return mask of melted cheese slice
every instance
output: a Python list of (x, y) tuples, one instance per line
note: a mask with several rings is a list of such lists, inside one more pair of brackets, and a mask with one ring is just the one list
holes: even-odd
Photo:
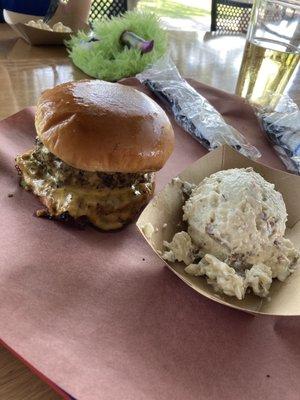
[(32, 191), (36, 195), (40, 197), (42, 201), (46, 206), (50, 215), (54, 217), (57, 217), (66, 212), (75, 219), (82, 217), (86, 217), (96, 226), (104, 230), (117, 229), (123, 226), (126, 222), (130, 221), (149, 199), (152, 193), (153, 187), (153, 183), (141, 183), (130, 188), (104, 188), (96, 190), (88, 189), (76, 186), (65, 186), (61, 188), (55, 188), (50, 180), (42, 179), (37, 179), (29, 173), (25, 165), (17, 161), (20, 169), (21, 169), (27, 189)]

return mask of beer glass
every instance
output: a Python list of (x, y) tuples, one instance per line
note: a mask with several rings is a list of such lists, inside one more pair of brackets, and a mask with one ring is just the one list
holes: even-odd
[(254, 0), (252, 12), (247, 34), (246, 43), (236, 89), (236, 94), (240, 95), (256, 105), (271, 108), (275, 107), (281, 95), (284, 91), (294, 71), (298, 64), (300, 56), (300, 0)]

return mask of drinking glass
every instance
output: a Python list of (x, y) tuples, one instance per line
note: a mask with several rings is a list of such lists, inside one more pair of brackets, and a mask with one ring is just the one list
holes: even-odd
[(248, 29), (244, 52), (235, 93), (249, 100), (253, 104), (273, 109), (276, 105), (280, 97), (283, 93), (289, 81), (299, 62), (300, 56), (300, 0), (255, 0), (253, 6), (252, 12)]

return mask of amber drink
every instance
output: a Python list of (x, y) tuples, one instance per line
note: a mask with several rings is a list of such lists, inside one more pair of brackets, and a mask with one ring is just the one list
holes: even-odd
[(235, 93), (245, 98), (254, 104), (266, 107), (275, 108), (280, 97), (284, 92), (299, 62), (300, 56), (299, 42), (300, 38), (300, 2), (297, 4), (292, 1), (258, 0), (254, 5), (242, 61)]

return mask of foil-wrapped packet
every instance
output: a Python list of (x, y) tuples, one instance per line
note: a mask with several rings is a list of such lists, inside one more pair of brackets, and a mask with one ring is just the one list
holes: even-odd
[(261, 108), (256, 108), (256, 113), (261, 123), (263, 129), (278, 155), (289, 171), (300, 175), (300, 111), (298, 107), (289, 96), (283, 95), (280, 99), (274, 111), (265, 110)]
[(250, 144), (241, 133), (231, 126), (227, 124), (219, 112), (185, 80), (181, 76), (174, 63), (169, 56), (162, 58), (150, 67), (136, 76), (139, 81), (147, 86), (159, 98), (165, 103), (172, 112), (175, 119), (180, 126), (202, 144), (207, 150), (213, 150), (224, 144), (227, 144), (245, 156), (254, 160), (260, 157), (261, 155), (257, 148)]

